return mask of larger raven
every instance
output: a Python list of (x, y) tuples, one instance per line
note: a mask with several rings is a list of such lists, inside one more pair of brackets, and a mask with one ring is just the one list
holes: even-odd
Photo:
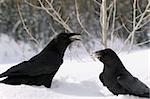
[(130, 74), (126, 69), (117, 55), (113, 50), (109, 49), (104, 49), (106, 50), (103, 50), (95, 52), (95, 56), (104, 64), (104, 68), (102, 73), (101, 73), (99, 77), (104, 86), (106, 86), (114, 95), (125, 94), (133, 95), (141, 97), (145, 97), (150, 98), (150, 89), (142, 82), (135, 77)]
[(43, 85), (48, 88), (52, 87), (51, 86), (51, 83), (54, 76), (58, 70), (60, 66), (63, 62), (63, 59), (64, 53), (68, 45), (72, 42), (80, 39), (79, 37), (80, 35), (76, 33), (61, 33), (55, 37), (39, 54), (31, 58), (30, 60), (26, 61), (23, 62), (17, 65), (12, 67), (5, 72), (1, 74), (0, 73), (0, 78), (5, 77), (7, 78), (1, 81), (0, 82), (1, 83), (9, 84), (14, 85), (26, 84), (27, 85), (36, 85), (38, 86)]

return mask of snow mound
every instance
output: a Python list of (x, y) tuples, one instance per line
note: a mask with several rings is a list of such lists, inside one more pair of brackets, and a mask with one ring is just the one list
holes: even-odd
[[(107, 88), (103, 86), (101, 82), (99, 80), (99, 75), (102, 71), (103, 67), (103, 64), (97, 60), (93, 61), (90, 57), (86, 52), (82, 52), (80, 49), (71, 51), (68, 48), (65, 54), (64, 61), (64, 62), (55, 76), (52, 83), (52, 88), (46, 88), (43, 86), (31, 86), (23, 85), (15, 86), (3, 84), (0, 84), (0, 99), (141, 99), (141, 98), (133, 96), (125, 95), (114, 96)], [(0, 45), (0, 73), (1, 73), (5, 71), (9, 68), (25, 60), (24, 57), (28, 57), (26, 58), (28, 59), (37, 53), (33, 51), (32, 51), (30, 46), (26, 44), (22, 43), (17, 43), (13, 40), (11, 39), (7, 36), (3, 35), (0, 39), (1, 44)], [(150, 49), (146, 49), (148, 50), (143, 50), (135, 51), (130, 53), (124, 52), (118, 54), (126, 68), (135, 76), (150, 87), (150, 60), (149, 62), (150, 56)]]

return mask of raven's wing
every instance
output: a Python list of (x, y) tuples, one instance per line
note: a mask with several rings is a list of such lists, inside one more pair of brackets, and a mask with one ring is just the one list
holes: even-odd
[[(42, 64), (40, 64), (33, 62), (34, 63), (26, 61), (24, 62), (23, 62), (17, 65), (12, 67), (5, 72), (0, 75), (0, 77), (11, 76), (16, 76), (23, 75), (34, 76), (44, 74), (48, 74), (55, 71), (56, 70), (58, 69), (54, 68), (55, 67), (54, 66), (50, 66)], [(37, 69), (36, 67), (37, 65)], [(50, 67), (54, 67), (52, 68)]]
[(52, 72), (57, 71), (59, 67), (62, 63), (62, 59), (59, 58), (55, 56), (51, 58), (47, 58), (46, 56), (44, 57), (37, 57), (37, 58), (35, 57), (33, 61), (33, 59), (28, 61), (25, 61), (17, 65), (12, 67), (5, 72), (0, 75), (0, 79), (2, 77), (8, 76), (12, 76), (23, 75), (34, 76), (44, 74), (50, 74)]
[(125, 89), (129, 91), (129, 92), (134, 94), (137, 95), (149, 94), (150, 93), (150, 89), (142, 82), (136, 78), (132, 76), (120, 76), (116, 78), (118, 79), (117, 80), (120, 85)]

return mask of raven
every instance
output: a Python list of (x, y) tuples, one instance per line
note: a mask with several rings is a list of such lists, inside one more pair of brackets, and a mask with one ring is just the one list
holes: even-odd
[(104, 68), (102, 73), (99, 76), (100, 81), (102, 82), (104, 86), (105, 86), (115, 95), (123, 94), (127, 94), (141, 97), (145, 97), (150, 98), (150, 89), (142, 82), (137, 78), (131, 75), (124, 66), (123, 64), (115, 52), (111, 49), (108, 48), (103, 50), (97, 51), (94, 53), (97, 58), (104, 64)]
[(43, 85), (48, 88), (52, 87), (51, 86), (51, 83), (54, 76), (58, 70), (60, 66), (63, 62), (63, 57), (66, 49), (68, 45), (72, 42), (76, 40), (80, 40), (80, 34), (74, 33), (60, 33), (38, 54), (30, 59), (31, 60), (25, 61), (17, 65), (12, 67), (5, 72), (1, 74), (0, 73), (0, 78), (5, 77), (6, 77), (4, 80), (0, 81), (0, 83), (3, 83), (13, 85), (19, 85), (23, 84), (30, 85), (34, 85), (38, 86)]

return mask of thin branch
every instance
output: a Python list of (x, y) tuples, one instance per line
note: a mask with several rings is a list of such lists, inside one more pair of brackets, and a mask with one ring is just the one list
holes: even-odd
[(139, 26), (137, 29), (139, 29), (146, 25), (146, 24), (150, 23), (150, 19), (148, 20)]
[(47, 0), (46, 1), (51, 8), (54, 13), (58, 18), (61, 22), (61, 23), (65, 29), (66, 29), (70, 32), (74, 32), (73, 31), (65, 22), (61, 17), (59, 13), (57, 12), (56, 11), (53, 7), (51, 3)]
[[(80, 17), (78, 5), (77, 0), (75, 0), (75, 6), (77, 19), (79, 24), (83, 30), (82, 32), (85, 31), (91, 38), (92, 36), (83, 25), (80, 19)], [(82, 47), (83, 48), (84, 48), (86, 52), (90, 55), (90, 53), (88, 49), (88, 48), (85, 47), (83, 43), (80, 43)], [(91, 58), (94, 60), (92, 57)]]
[(70, 17), (68, 16), (64, 22), (67, 24), (68, 21)]
[(25, 3), (32, 7), (39, 9), (44, 9), (31, 3), (26, 0), (24, 0)]
[(137, 2), (137, 7), (139, 12), (142, 14), (142, 11), (140, 7), (139, 0)]
[[(137, 0), (134, 0), (133, 7), (133, 30), (135, 28), (136, 24), (136, 8)], [(131, 40), (130, 47), (131, 49), (134, 42), (134, 37), (135, 33), (136, 32), (132, 33)]]
[[(127, 19), (126, 17), (126, 21), (130, 23), (131, 24), (133, 24), (133, 20)], [(136, 22), (136, 24), (137, 24), (137, 23)]]
[(74, 32), (73, 31), (65, 22), (61, 17), (59, 13), (57, 12), (56, 11), (53, 7), (51, 3), (47, 0), (46, 1), (50, 7), (52, 12), (54, 13), (52, 13), (45, 7), (41, 1), (42, 0), (38, 0), (38, 1), (43, 9), (48, 13), (46, 14), (48, 14), (56, 21), (60, 24), (67, 30), (70, 32)]
[(149, 12), (146, 13), (149, 13), (149, 14), (144, 17), (143, 20), (147, 20), (145, 19), (150, 18), (150, 14)]
[(140, 15), (136, 16), (136, 19), (140, 18), (142, 16), (142, 12)]
[(138, 46), (143, 45), (147, 43), (150, 43), (150, 40), (149, 40), (136, 44)]
[(100, 17), (99, 12), (94, 9), (94, 13)]
[(75, 6), (77, 19), (79, 24), (84, 31), (89, 35), (91, 34), (87, 31), (87, 30), (83, 25), (80, 19), (79, 11), (78, 7), (77, 0), (75, 0)]
[(113, 2), (108, 6), (107, 11), (113, 7)]
[(51, 5), (54, 1), (55, 0), (51, 0)]
[(19, 19), (13, 27), (12, 32), (15, 33), (19, 25), (22, 24), (22, 21), (20, 20)]
[(57, 11), (57, 13), (60, 13), (62, 7), (60, 6)]
[(134, 0), (133, 9), (133, 28), (135, 28), (136, 24), (136, 6), (137, 0)]
[[(95, 0), (93, 0), (97, 5), (101, 6), (102, 4), (99, 2)], [(113, 6), (113, 2), (107, 7), (107, 11)]]
[(121, 25), (119, 26), (118, 27), (114, 29), (114, 32), (118, 31), (120, 29), (124, 27)]
[(100, 6), (101, 6), (101, 3), (97, 2), (99, 1), (93, 0), (94, 2)]
[(31, 37), (31, 41), (32, 39), (37, 45), (41, 45), (40, 44), (37, 40), (35, 37), (34, 39), (34, 37), (27, 27), (22, 16), (22, 13), (21, 13), (19, 4), (17, 4), (17, 7), (20, 18), (23, 25), (23, 27), (26, 31), (26, 33)]
[(53, 17), (54, 20), (61, 24), (63, 24), (51, 13), (50, 12), (46, 7), (45, 9), (45, 7), (41, 1), (42, 0), (38, 0), (40, 4), (42, 9), (46, 11), (47, 13), (48, 14)]
[[(150, 17), (150, 14), (148, 9), (146, 12), (147, 13), (149, 13), (149, 14), (144, 17), (143, 16), (143, 20), (144, 20)], [(136, 19), (140, 18), (142, 15), (143, 14), (141, 14), (137, 16)]]
[[(83, 30), (82, 32), (85, 31), (90, 37), (94, 37), (90, 34), (92, 33), (89, 33), (85, 27), (83, 25), (80, 19), (80, 16), (78, 8), (77, 0), (75, 0), (75, 5), (77, 18), (79, 24)], [(103, 46), (105, 46), (105, 44), (101, 41), (100, 41)], [(86, 48), (85, 47), (85, 49), (86, 49)], [(87, 52), (88, 52), (88, 51), (87, 50)]]
[(122, 25), (126, 31), (130, 34), (131, 34), (131, 31), (124, 25), (126, 24), (122, 24)]
[(133, 35), (138, 28), (143, 20), (144, 17), (146, 13), (149, 8), (150, 4), (150, 2), (148, 2), (148, 4), (145, 9), (144, 12), (143, 12), (141, 17), (140, 18), (140, 19), (136, 25), (134, 29), (133, 27), (133, 31), (132, 31), (124, 42), (124, 45), (126, 45), (126, 44), (132, 36), (132, 33)]
[(111, 6), (110, 9), (109, 14), (107, 20), (107, 31), (109, 28), (109, 24), (112, 14), (113, 10), (113, 6)]
[[(140, 28), (142, 21), (143, 23), (144, 16), (146, 15), (148, 8), (149, 10), (150, 4), (150, 0), (149, 1), (144, 11), (141, 15), (139, 20), (133, 29), (124, 42), (124, 46), (119, 50), (122, 50), (128, 42), (132, 36), (134, 33), (135, 35), (135, 32), (138, 28), (139, 30), (139, 26)], [(130, 32), (130, 31), (129, 30), (129, 32)]]

